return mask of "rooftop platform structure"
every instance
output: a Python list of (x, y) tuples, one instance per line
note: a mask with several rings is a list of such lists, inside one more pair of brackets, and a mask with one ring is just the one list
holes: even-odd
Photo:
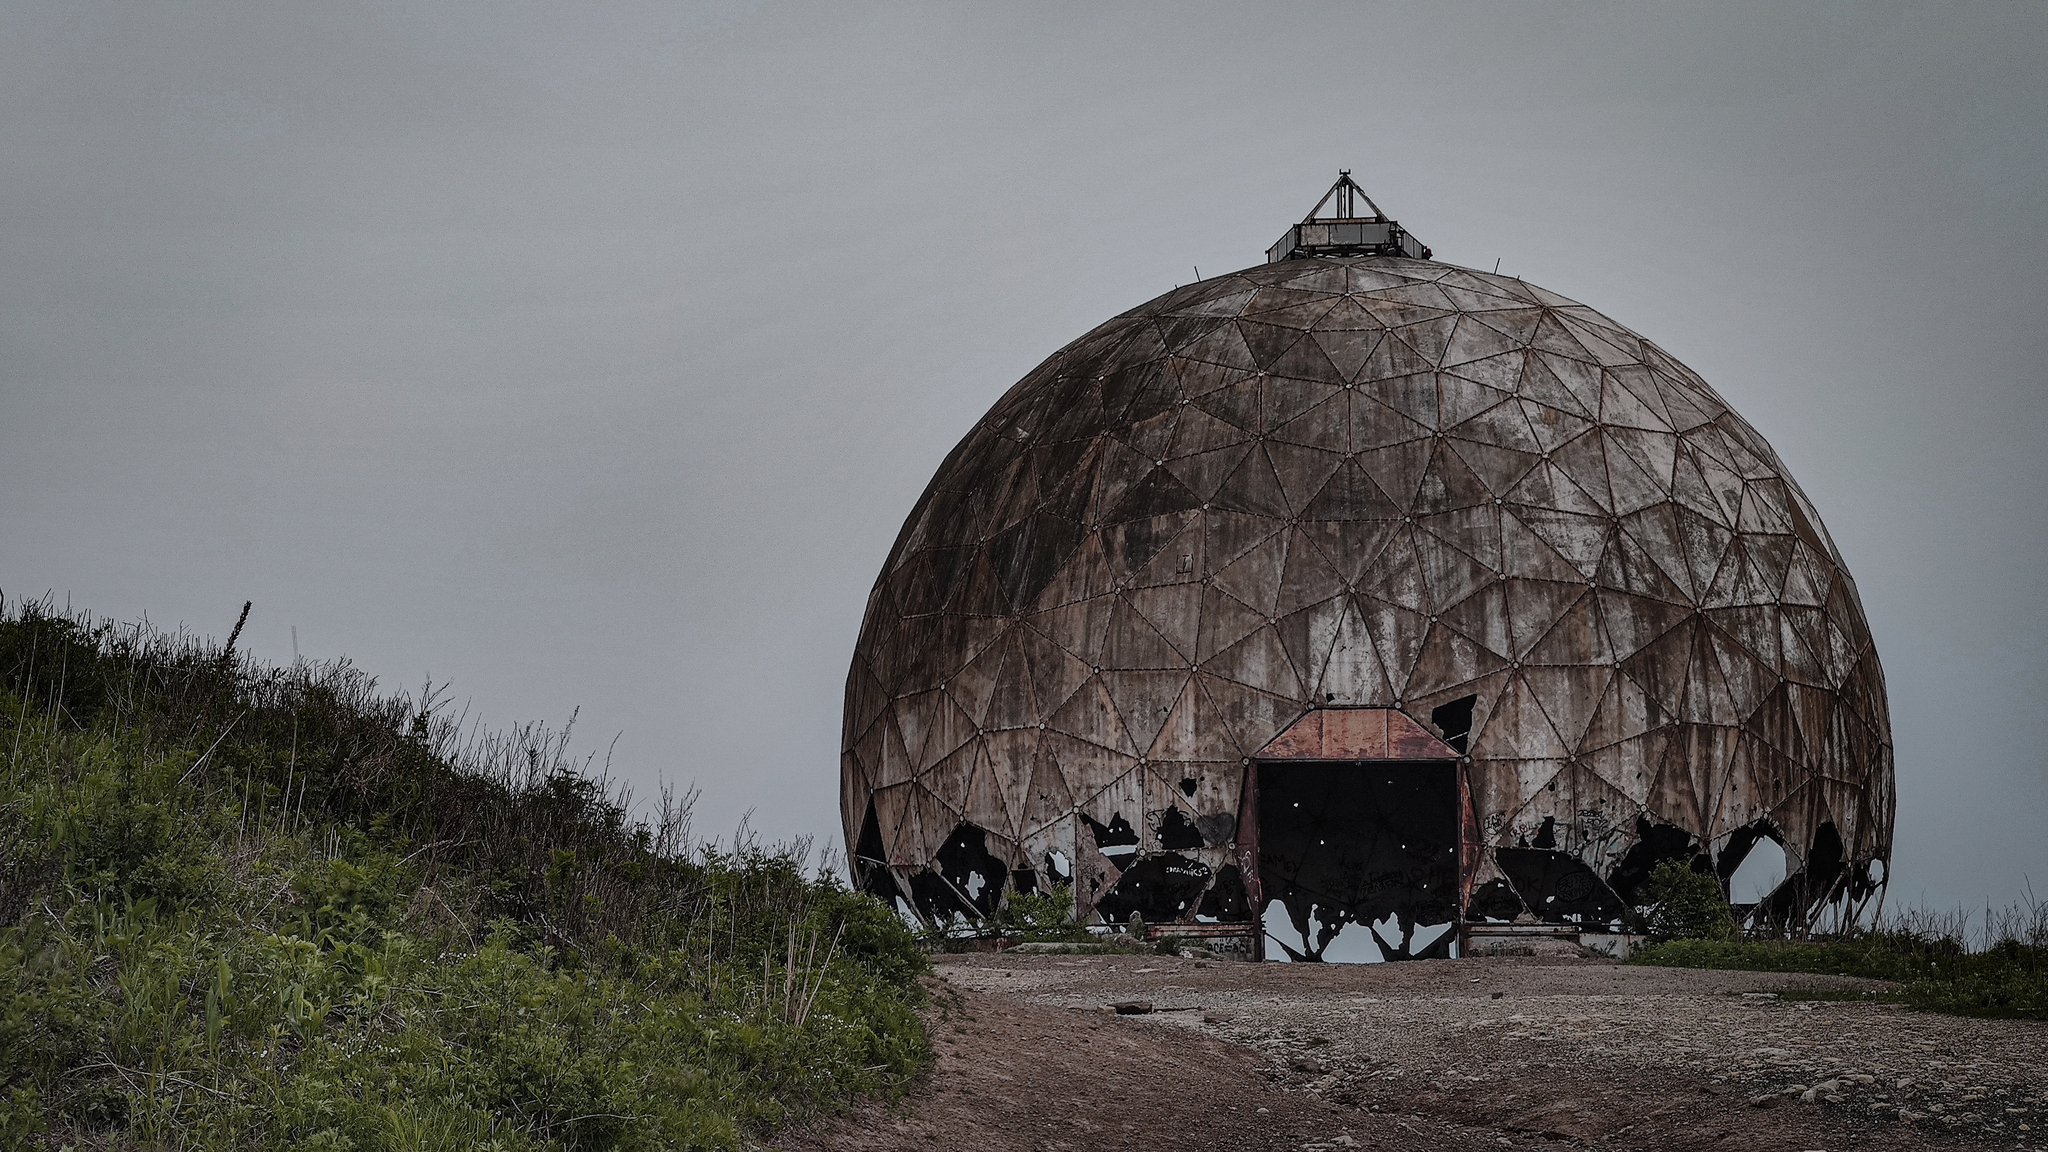
[[(1430, 260), (1433, 252), (1386, 215), (1352, 178), (1349, 170), (1340, 170), (1340, 177), (1302, 222), (1293, 226), (1267, 250), (1267, 264), (1293, 259), (1336, 256), (1343, 257), (1391, 256)], [(1361, 201), (1371, 214), (1362, 216), (1356, 209)], [(1335, 215), (1319, 218), (1325, 207), (1332, 207)]]

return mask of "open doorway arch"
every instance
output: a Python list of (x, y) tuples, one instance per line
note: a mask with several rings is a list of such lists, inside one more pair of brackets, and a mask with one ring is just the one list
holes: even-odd
[[(1332, 708), (1309, 711), (1249, 760), (1238, 840), (1260, 934), (1298, 961), (1316, 961), (1345, 927), (1370, 933), (1383, 959), (1409, 959), (1452, 954), (1469, 870), (1470, 806), (1458, 752), (1398, 709)], [(1284, 926), (1268, 920), (1284, 913)]]

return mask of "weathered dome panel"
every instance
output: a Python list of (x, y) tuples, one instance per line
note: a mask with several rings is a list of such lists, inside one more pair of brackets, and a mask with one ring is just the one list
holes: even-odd
[[(947, 459), (907, 521), (872, 595), (848, 682), (842, 784), (844, 821), (865, 882), (935, 909), (990, 907), (1006, 883), (1032, 883), (1065, 860), (1084, 912), (1112, 896), (1125, 873), (1168, 855), (1188, 892), (1251, 868), (1236, 840), (1248, 760), (1310, 709), (1384, 707), (1436, 726), (1457, 717), (1477, 846), (1464, 886), (1517, 885), (1493, 849), (1559, 852), (1625, 889), (1650, 850), (1706, 854), (1729, 872), (1758, 834), (1776, 837), (1809, 869), (1793, 912), (1868, 880), (1868, 864), (1890, 856), (1893, 769), (1882, 678), (1854, 586), (1815, 510), (1765, 441), (1689, 368), (1595, 310), (1517, 280), (1412, 258), (1289, 259), (1183, 287), (1108, 322), (1054, 355), (1007, 393)], [(961, 827), (982, 830), (969, 867)]]

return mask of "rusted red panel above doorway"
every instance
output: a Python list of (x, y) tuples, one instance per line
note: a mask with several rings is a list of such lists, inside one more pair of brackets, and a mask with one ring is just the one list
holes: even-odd
[(1459, 754), (1402, 711), (1383, 708), (1313, 709), (1255, 754), (1258, 759), (1367, 760), (1372, 759), (1416, 760), (1458, 759)]

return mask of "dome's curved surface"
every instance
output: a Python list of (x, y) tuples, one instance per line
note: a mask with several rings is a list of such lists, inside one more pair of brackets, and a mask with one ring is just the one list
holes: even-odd
[[(1071, 876), (1083, 914), (1243, 921), (1262, 900), (1244, 795), (1249, 767), (1279, 735), (1317, 709), (1393, 709), (1457, 749), (1462, 844), (1455, 915), (1609, 918), (1657, 858), (1707, 859), (1726, 877), (1760, 836), (1783, 842), (1794, 873), (1773, 897), (1773, 914), (1798, 920), (1829, 899), (1864, 896), (1891, 850), (1892, 752), (1882, 676), (1853, 582), (1813, 507), (1764, 440), (1692, 371), (1612, 319), (1520, 280), (1412, 258), (1289, 259), (1179, 288), (1092, 330), (1021, 380), (952, 452), (911, 514), (872, 593), (847, 684), (842, 811), (861, 884), (933, 912), (990, 910), (1006, 888)], [(1440, 916), (1404, 904), (1402, 921)]]

